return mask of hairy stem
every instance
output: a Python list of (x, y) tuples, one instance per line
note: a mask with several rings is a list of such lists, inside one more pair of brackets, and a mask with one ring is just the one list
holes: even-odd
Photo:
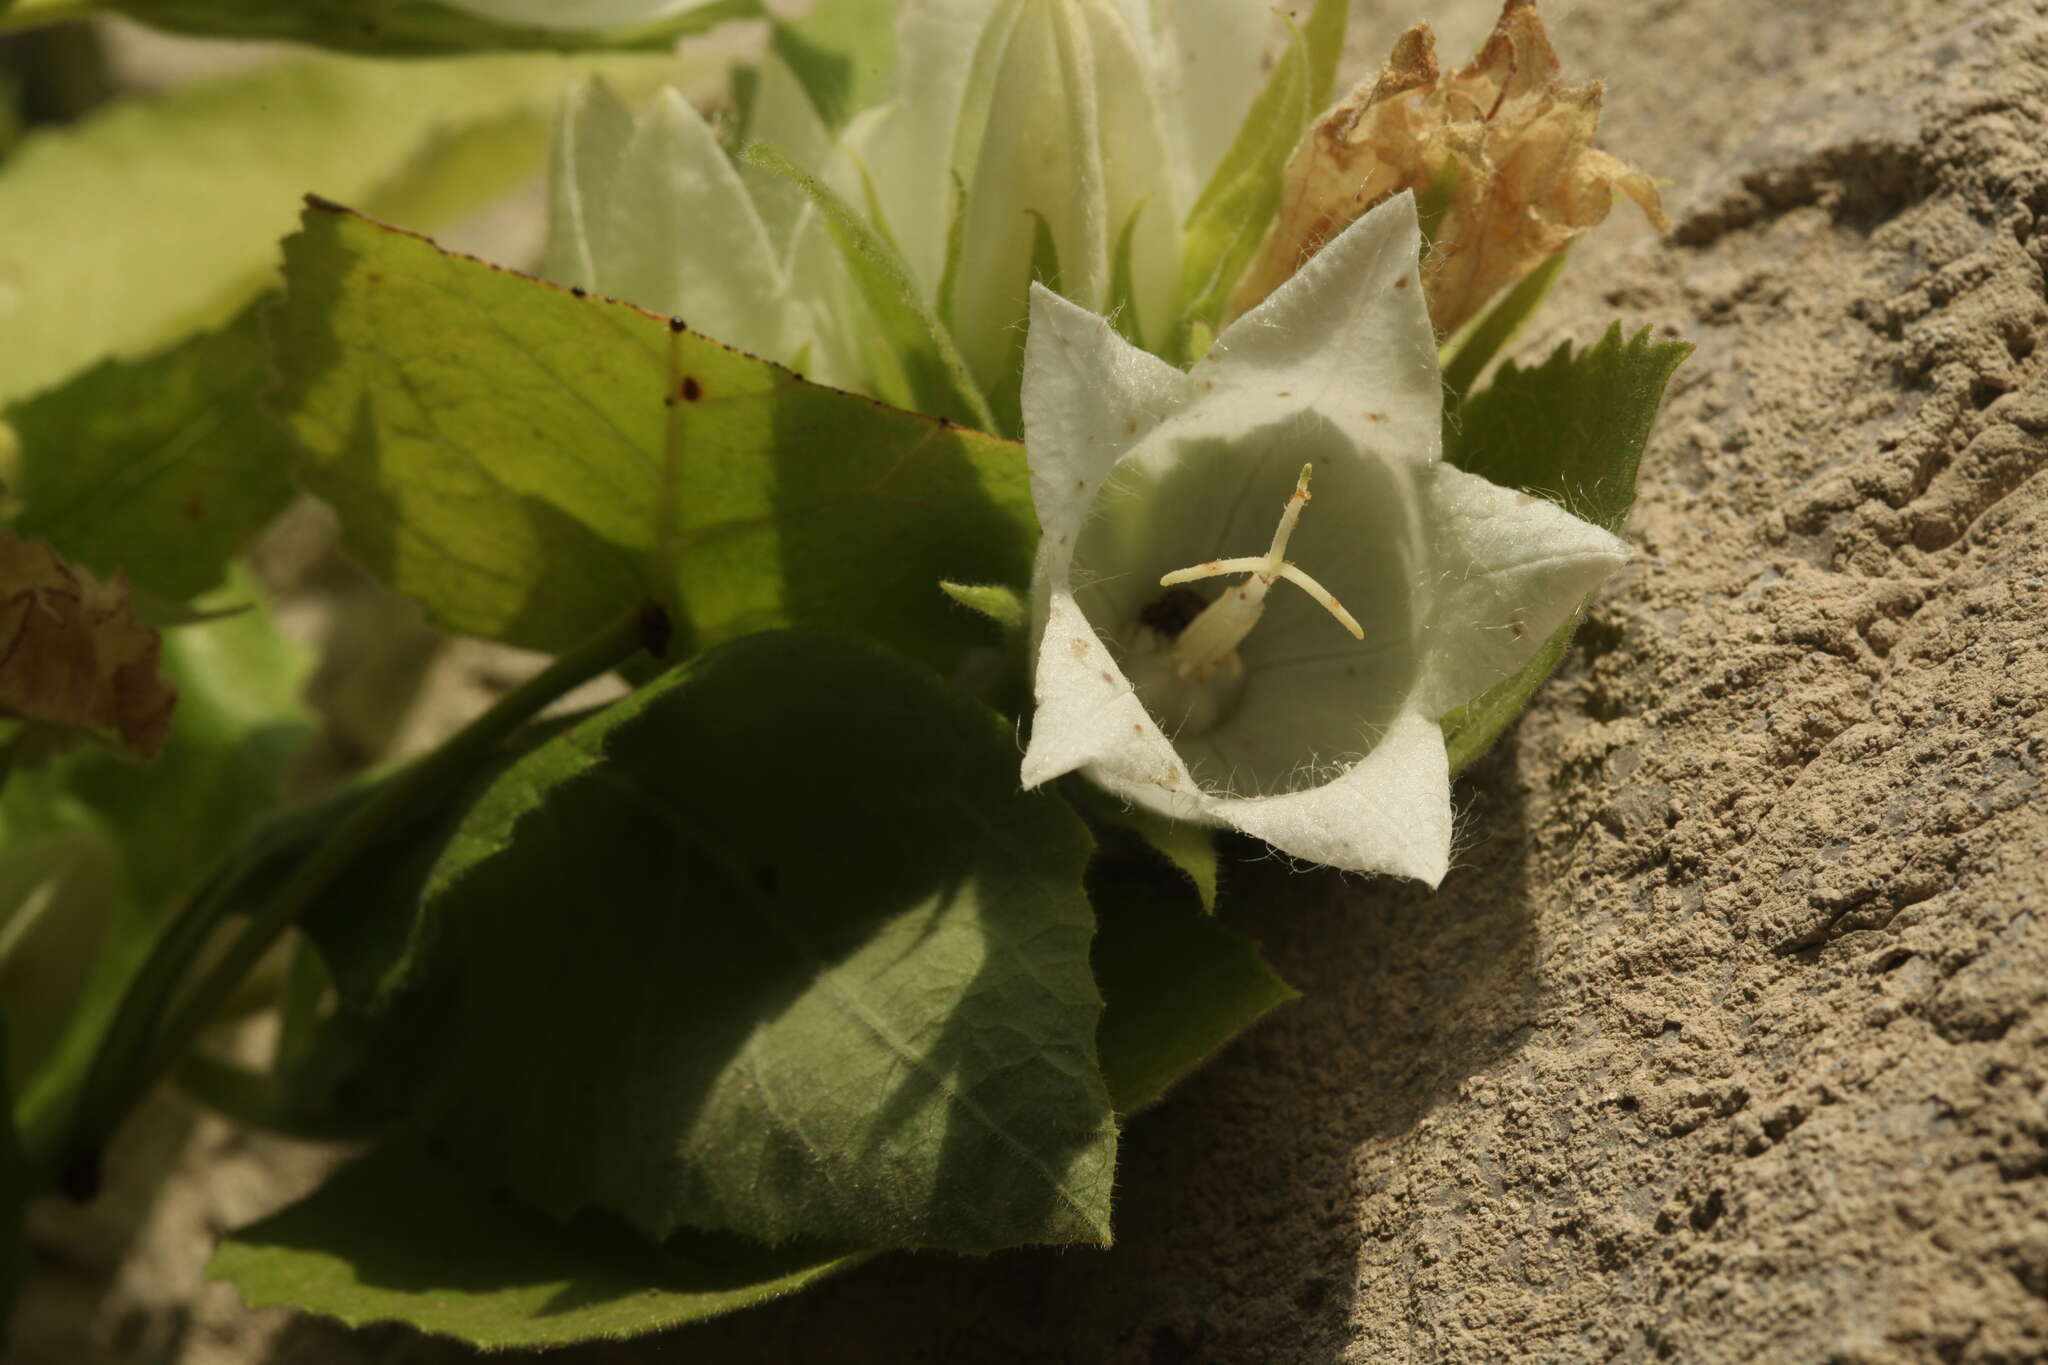
[(288, 880), (188, 990), (175, 990), (207, 944), (209, 934), (168, 932), (133, 981), (89, 1069), (61, 1134), (31, 1134), (31, 1171), (38, 1181), (55, 1178), (73, 1197), (88, 1198), (97, 1188), (100, 1149), (128, 1112), (177, 1061), (231, 997), (242, 980), (353, 861), (397, 826), (443, 798), (498, 749), (501, 743), (555, 699), (641, 653), (665, 654), (669, 622), (665, 611), (650, 603), (633, 611), (508, 694), (450, 738), (398, 774), (299, 865)]

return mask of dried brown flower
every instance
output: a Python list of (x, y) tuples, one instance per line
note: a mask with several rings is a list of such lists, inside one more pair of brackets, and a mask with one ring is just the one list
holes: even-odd
[(1651, 178), (1593, 146), (1604, 89), (1598, 81), (1568, 87), (1559, 79), (1560, 65), (1531, 0), (1507, 0), (1494, 32), (1469, 66), (1446, 77), (1439, 71), (1430, 27), (1419, 24), (1401, 36), (1377, 79), (1362, 84), (1314, 123), (1288, 162), (1278, 218), (1232, 300), (1232, 316), (1252, 307), (1350, 222), (1402, 189), (1423, 197), (1441, 175), (1449, 178), (1449, 197), (1422, 272), (1430, 313), (1440, 337), (1450, 335), (1491, 297), (1607, 216), (1617, 190), (1634, 200), (1658, 229), (1669, 227)]
[(177, 692), (159, 675), (160, 635), (135, 621), (124, 577), (102, 584), (84, 569), (67, 564), (47, 542), (22, 539), (0, 527), (0, 714), (60, 726), (82, 728), (117, 735), (124, 745), (144, 758), (156, 756), (168, 733)]

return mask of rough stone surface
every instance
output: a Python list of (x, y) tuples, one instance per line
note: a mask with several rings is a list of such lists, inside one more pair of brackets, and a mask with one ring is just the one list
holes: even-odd
[[(2048, 1360), (2048, 644), (2048, 5), (2037, 1), (1605, 0), (1546, 8), (1569, 69), (1609, 78), (1608, 146), (1671, 184), (1676, 230), (1661, 242), (1616, 220), (1584, 243), (1525, 355), (1623, 319), (1696, 341), (1644, 463), (1634, 571), (1607, 591), (1567, 665), (1516, 730), (1461, 786), (1463, 856), (1438, 895), (1247, 859), (1231, 867), (1232, 916), (1306, 993), (1128, 1130), (1115, 1250), (884, 1259), (783, 1304), (649, 1342), (561, 1353), (559, 1360), (1236, 1362), (1641, 1361), (2023, 1362)], [(354, 1335), (241, 1310), (210, 1295), (182, 1361), (228, 1359), (202, 1344), (227, 1337), (276, 1362), (463, 1358), (396, 1332)], [(1454, 0), (1435, 16), (1452, 52), (1486, 30), (1491, 0)], [(1362, 42), (1383, 47), (1411, 10), (1372, 2), (1358, 12)]]

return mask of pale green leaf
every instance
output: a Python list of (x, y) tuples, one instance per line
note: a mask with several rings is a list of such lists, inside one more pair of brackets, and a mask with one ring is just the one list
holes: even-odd
[(894, 74), (895, 54), (894, 0), (822, 0), (800, 19), (775, 18), (771, 30), (771, 48), (795, 75), (820, 119), (831, 129), (842, 128), (853, 115), (886, 97)]
[(952, 600), (983, 615), (1008, 632), (1021, 631), (1028, 622), (1028, 608), (1022, 596), (1016, 589), (1003, 585), (966, 584), (943, 580), (938, 587)]
[(1343, 0), (1319, 0), (1305, 29), (1290, 29), (1290, 44), (1273, 69), (1230, 146), (1191, 209), (1184, 228), (1179, 304), (1183, 330), (1191, 324), (1215, 324), (1220, 319), (1230, 291), (1248, 266), (1278, 210), (1286, 163), (1333, 81), (1335, 55), (1342, 45), (1344, 10)]
[(220, 583), (230, 561), (291, 497), (292, 443), (261, 402), (270, 384), (268, 342), (253, 309), (221, 333), (202, 335), (146, 362), (107, 362), (57, 388), (4, 411), (20, 444), (6, 487), (15, 533), (49, 541), (62, 555), (108, 577), (119, 569), (139, 591), (177, 602)]
[[(1638, 464), (1669, 379), (1692, 348), (1684, 343), (1651, 341), (1647, 328), (1626, 340), (1618, 322), (1593, 347), (1575, 353), (1568, 343), (1532, 369), (1504, 363), (1489, 387), (1465, 400), (1447, 420), (1446, 460), (1502, 486), (1541, 496), (1610, 531), (1619, 531), (1635, 496)], [(1454, 774), (1485, 752), (1563, 657), (1578, 620), (1576, 612), (1518, 673), (1441, 719)]]
[(613, 48), (668, 50), (679, 39), (729, 20), (759, 17), (761, 9), (756, 0), (722, 0), (657, 21), (611, 29), (558, 28), (496, 22), (432, 0), (104, 0), (108, 7), (153, 26), (200, 36), (291, 41), (372, 54), (438, 54), (498, 49), (568, 51)]
[[(777, 148), (757, 143), (746, 151), (747, 163), (781, 175), (802, 189), (821, 215), (878, 328), (868, 353), (876, 364), (876, 392), (898, 406), (970, 423), (982, 431), (998, 431), (997, 422), (962, 358), (946, 325), (924, 300), (884, 223), (865, 220), (821, 179), (804, 170)], [(872, 184), (867, 185), (869, 206), (876, 204)]]
[(1079, 821), (1054, 796), (1020, 791), (1010, 727), (896, 655), (832, 635), (788, 632), (753, 636), (698, 659), (517, 761), (468, 814), (433, 875), (409, 980), (447, 1016), (416, 1031), (414, 1046), (438, 1059), (419, 1112), (440, 1145), (560, 1218), (602, 1207), (657, 1238), (683, 1227), (724, 1229), (774, 1246), (796, 1238), (979, 1250), (1037, 1241), (1106, 1243), (1115, 1131), (1094, 1054), (1100, 1002), (1087, 966), (1092, 921), (1080, 880), (1090, 843)]
[[(509, 188), (542, 165), (550, 115), (559, 90), (577, 75), (601, 71), (623, 86), (642, 88), (673, 65), (647, 56), (571, 61), (551, 57), (499, 57), (438, 62), (382, 62), (333, 58), (290, 59), (153, 98), (112, 103), (74, 126), (32, 133), (17, 144), (0, 173), (0, 402), (30, 394), (110, 356), (142, 356), (199, 329), (224, 324), (274, 281), (278, 239), (292, 229), (302, 193), (316, 191), (361, 202), (375, 211), (431, 228)], [(295, 6), (265, 5), (281, 15)]]
[(789, 621), (869, 633), (943, 668), (990, 634), (933, 590), (938, 579), (1024, 582), (1033, 523), (1021, 446), (820, 386), (628, 306), (586, 298), (437, 250), (430, 242), (321, 205), (287, 246), (288, 297), (275, 327), (285, 417), (308, 456), (303, 480), (340, 512), (348, 545), (359, 560), (450, 628), (542, 649), (564, 649), (647, 595), (676, 603), (680, 628), (702, 644)]

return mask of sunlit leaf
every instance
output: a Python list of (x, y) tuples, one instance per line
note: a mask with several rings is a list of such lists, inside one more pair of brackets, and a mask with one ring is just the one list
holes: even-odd
[[(110, 356), (139, 357), (197, 330), (226, 323), (275, 280), (278, 239), (291, 230), (303, 192), (314, 191), (362, 202), (374, 212), (431, 228), (498, 195), (541, 166), (555, 98), (570, 79), (595, 70), (624, 88), (643, 89), (673, 64), (650, 56), (571, 60), (541, 56), (414, 62), (311, 58), (281, 61), (151, 98), (111, 103), (74, 126), (33, 132), (14, 147), (0, 175), (0, 402), (26, 396)], [(289, 16), (301, 6), (265, 3), (264, 12)]]
[(432, 0), (105, 0), (107, 7), (154, 26), (201, 36), (292, 41), (372, 54), (436, 54), (500, 49), (568, 51), (613, 48), (666, 50), (680, 38), (729, 20), (757, 17), (762, 12), (756, 0), (721, 0), (657, 20), (616, 28), (581, 29), (499, 22)]
[(680, 630), (702, 644), (784, 622), (812, 623), (870, 634), (943, 668), (994, 634), (944, 600), (938, 580), (1025, 582), (1033, 524), (1021, 446), (820, 386), (628, 306), (587, 298), (436, 249), (430, 242), (328, 207), (315, 208), (287, 247), (288, 298), (276, 329), (285, 418), (310, 455), (304, 481), (340, 512), (348, 546), (360, 561), (452, 629), (544, 649), (564, 649), (648, 595), (677, 603)]

